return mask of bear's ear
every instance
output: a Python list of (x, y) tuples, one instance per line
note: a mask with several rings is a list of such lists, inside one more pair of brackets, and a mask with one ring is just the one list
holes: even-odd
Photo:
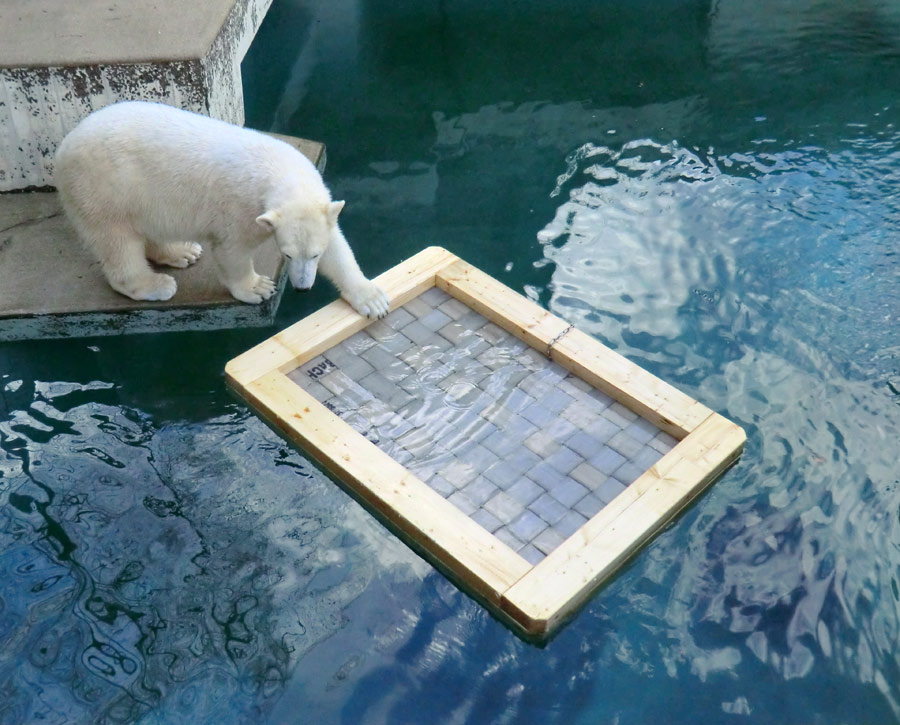
[(326, 212), (328, 220), (331, 225), (335, 224), (339, 215), (345, 204), (343, 200), (339, 201), (334, 201), (329, 203), (326, 207)]
[(270, 233), (274, 232), (276, 224), (279, 218), (278, 211), (270, 210), (259, 216), (255, 220), (257, 224)]

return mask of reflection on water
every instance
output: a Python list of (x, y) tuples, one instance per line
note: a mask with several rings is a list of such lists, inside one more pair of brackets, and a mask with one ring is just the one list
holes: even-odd
[[(291, 668), (309, 647), (341, 626), (341, 610), (365, 589), (373, 575), (373, 561), (392, 568), (393, 548), (365, 539), (378, 529), (328, 482), (255, 419), (242, 412), (211, 420), (201, 426), (173, 425), (160, 428), (136, 410), (81, 400), (87, 392), (99, 399), (112, 385), (41, 383), (26, 387), (16, 380), (4, 388), (23, 404), (0, 427), (0, 488), (5, 504), (0, 510), (0, 677), (3, 687), (0, 720), (5, 723), (68, 722), (183, 722), (192, 717), (211, 722), (258, 721), (281, 689)], [(418, 563), (402, 554), (398, 571), (414, 571)], [(352, 522), (352, 532), (335, 522)]]
[[(682, 663), (703, 681), (714, 671), (736, 671), (745, 658), (756, 658), (788, 681), (828, 669), (875, 687), (900, 717), (900, 682), (894, 646), (900, 633), (898, 614), (900, 408), (883, 386), (897, 370), (896, 315), (900, 307), (896, 255), (900, 203), (896, 194), (886, 194), (900, 160), (900, 133), (877, 112), (871, 122), (846, 130), (852, 139), (840, 153), (809, 144), (780, 151), (777, 142), (762, 140), (749, 150), (726, 154), (640, 138), (615, 148), (587, 143), (571, 153), (552, 193), (564, 199), (554, 218), (538, 235), (553, 269), (550, 309), (659, 369), (746, 427), (752, 442), (729, 491), (716, 490), (689, 537), (691, 548), (705, 555), (689, 559), (672, 584), (676, 593), (663, 613), (678, 647), (663, 658), (673, 676)], [(660, 583), (671, 576), (664, 565), (643, 575)]]
[[(0, 347), (0, 722), (143, 722), (402, 723), (883, 723), (900, 721), (900, 441), (900, 106), (900, 6), (893, 0), (730, 0), (639, 3), (605, 0), (440, 3), (296, 0), (275, 4), (244, 69), (250, 123), (324, 141), (330, 146), (327, 180), (348, 202), (341, 221), (366, 272), (376, 273), (430, 244), (441, 243), (746, 427), (750, 439), (741, 462), (631, 562), (544, 650), (525, 645), (410, 552), (225, 394), (219, 374), (226, 360), (264, 336), (237, 331), (97, 343), (92, 354), (109, 369), (87, 375), (70, 342)], [(285, 296), (278, 318), (282, 326), (311, 311), (310, 296)]]

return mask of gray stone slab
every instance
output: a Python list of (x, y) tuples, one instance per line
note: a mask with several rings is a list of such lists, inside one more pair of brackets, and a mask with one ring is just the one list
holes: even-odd
[(120, 100), (137, 99), (158, 101), (242, 125), (244, 116), (240, 63), (272, 0), (210, 0), (194, 3), (169, 1), (110, 3), (103, 0), (64, 2), (57, 0), (6, 0), (0, 4), (0, 104), (5, 110), (0, 116), (0, 191), (51, 185), (53, 156), (60, 141), (87, 113)]
[[(486, 345), (491, 337), (499, 347), (507, 344), (513, 337), (492, 323), (484, 323), (485, 338), (468, 333), (462, 323), (448, 322), (451, 313), (470, 319), (442, 295), (431, 295), (443, 308), (439, 317), (431, 317), (435, 331), (422, 322), (434, 315), (434, 309), (417, 297), (411, 309), (395, 310), (396, 324), (383, 321), (370, 324), (368, 332), (381, 340), (377, 346), (354, 342), (369, 363), (389, 369), (403, 359), (411, 365), (409, 379), (394, 383), (378, 369), (360, 382), (373, 397), (355, 410), (346, 410), (347, 403), (334, 398), (344, 408), (343, 417), (392, 454), (406, 454), (405, 465), (441, 494), (532, 563), (537, 563), (626, 488), (629, 476), (638, 475), (656, 462), (671, 439), (662, 438), (656, 428), (607, 397), (596, 398), (590, 386), (539, 354), (506, 353), (504, 363), (491, 371), (489, 354), (467, 352), (462, 344), (474, 338)], [(308, 376), (291, 377), (305, 385), (324, 385), (334, 379), (349, 387), (334, 363), (352, 365), (355, 354), (328, 352), (308, 363)], [(412, 330), (423, 346), (389, 354), (382, 346), (396, 337), (395, 329)], [(393, 393), (408, 396), (408, 402), (395, 410), (406, 426), (393, 438), (386, 430), (395, 423), (384, 403)], [(433, 339), (453, 346), (437, 355), (421, 354)], [(534, 395), (516, 386), (524, 381)], [(616, 448), (635, 455), (630, 459)]]
[(553, 530), (565, 539), (571, 536), (587, 522), (587, 518), (583, 516), (576, 511), (570, 510), (562, 519), (553, 526)]
[(590, 492), (587, 488), (573, 479), (564, 479), (561, 483), (553, 488), (550, 492), (552, 496), (565, 506), (571, 508), (582, 498)]
[(544, 520), (529, 510), (525, 510), (522, 514), (513, 521), (509, 526), (510, 531), (519, 539), (524, 542), (530, 542), (545, 529), (548, 525)]
[(529, 509), (540, 517), (550, 525), (557, 523), (570, 509), (563, 505), (549, 494), (544, 493), (529, 505)]

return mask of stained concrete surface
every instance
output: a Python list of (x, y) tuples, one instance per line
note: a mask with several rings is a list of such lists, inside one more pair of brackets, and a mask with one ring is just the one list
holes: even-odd
[[(119, 294), (110, 288), (102, 274), (99, 263), (84, 249), (64, 214), (56, 192), (0, 194), (0, 341), (56, 337), (72, 337), (179, 329), (213, 329), (242, 326), (262, 326), (272, 322), (285, 281), (280, 255), (270, 241), (257, 250), (255, 264), (258, 271), (279, 280), (279, 288), (275, 296), (261, 305), (251, 305), (235, 300), (219, 281), (208, 248), (196, 264), (186, 269), (164, 269), (177, 279), (178, 289), (173, 299), (163, 302), (138, 302)], [(325, 161), (324, 145), (316, 142), (284, 136), (279, 136), (310, 158), (321, 171)]]
[(135, 99), (159, 101), (234, 123), (244, 124), (244, 108), (240, 63), (273, 0), (209, 0), (197, 3), (182, 3), (171, 0), (136, 0), (129, 2), (38, 0), (4, 0), (0, 5), (0, 192), (52, 185), (52, 159), (58, 143), (86, 114), (117, 101)]

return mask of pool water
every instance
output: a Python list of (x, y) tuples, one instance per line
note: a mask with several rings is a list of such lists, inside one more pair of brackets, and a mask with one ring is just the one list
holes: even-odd
[[(341, 223), (365, 272), (374, 275), (432, 243), (444, 246), (744, 427), (749, 438), (742, 460), (635, 558), (543, 649), (524, 643), (415, 555), (224, 390), (223, 364), (273, 331), (243, 330), (0, 344), (0, 722), (285, 723), (883, 723), (900, 721), (900, 334), (900, 6), (891, 0), (650, 1), (391, 2), (276, 0), (243, 66), (248, 125), (323, 140), (328, 148), (327, 183), (348, 202)], [(276, 321), (282, 328), (334, 297), (322, 281), (311, 294), (286, 294)]]

